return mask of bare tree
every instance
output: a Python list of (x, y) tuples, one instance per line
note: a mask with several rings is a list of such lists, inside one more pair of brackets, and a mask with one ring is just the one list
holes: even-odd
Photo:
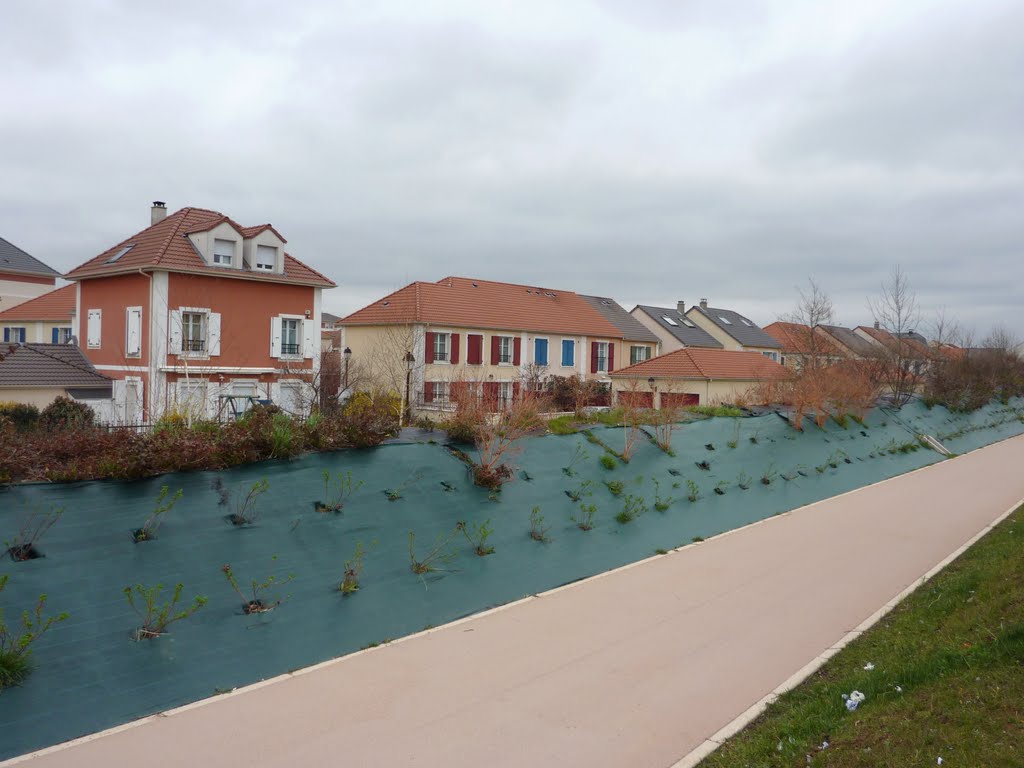
[(797, 288), (800, 300), (794, 312), (783, 319), (803, 327), (797, 330), (799, 349), (803, 367), (815, 369), (827, 364), (826, 353), (830, 348), (828, 344), (815, 329), (823, 325), (833, 325), (835, 321), (834, 308), (830, 297), (813, 278), (808, 278), (808, 290)]
[(909, 278), (897, 264), (882, 284), (880, 296), (876, 299), (869, 299), (868, 303), (877, 327), (893, 337), (891, 342), (878, 344), (878, 351), (881, 364), (879, 369), (882, 383), (896, 405), (901, 406), (906, 403), (922, 381), (924, 372), (921, 359), (906, 336), (918, 327), (920, 315), (915, 292), (911, 289)]

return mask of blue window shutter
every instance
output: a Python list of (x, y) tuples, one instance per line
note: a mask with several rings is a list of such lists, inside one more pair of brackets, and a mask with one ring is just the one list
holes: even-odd
[(59, 328), (52, 328), (52, 344), (59, 344)]
[(18, 340), (21, 344), (26, 342), (26, 328), (19, 328), (19, 338)]
[(561, 364), (564, 366), (572, 366), (574, 363), (574, 340), (562, 340), (562, 359)]
[(535, 351), (534, 359), (535, 364), (547, 366), (548, 362), (548, 343), (547, 339), (535, 339)]
[(4, 336), (3, 340), (6, 344), (6, 342), (10, 342), (10, 329), (5, 327), (4, 330)]

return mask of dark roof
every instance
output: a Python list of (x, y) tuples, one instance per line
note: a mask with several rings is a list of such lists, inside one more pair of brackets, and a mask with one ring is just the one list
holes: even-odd
[(734, 311), (721, 308), (704, 307), (696, 304), (690, 311), (701, 312), (719, 328), (744, 346), (763, 347), (781, 349), (783, 345), (746, 317)]
[(47, 277), (60, 277), (60, 273), (40, 261), (0, 236), (0, 271), (21, 273)]
[(928, 342), (926, 337), (914, 330), (906, 332), (900, 333), (893, 335), (903, 338), (911, 339), (927, 346)]
[(111, 380), (97, 372), (78, 346), (71, 344), (0, 344), (0, 387), (38, 387), (111, 388)]
[(326, 312), (322, 312), (322, 325), (327, 325), (331, 326), (336, 325), (341, 318), (339, 316)]
[[(638, 305), (636, 309), (641, 310), (655, 321), (666, 331), (687, 347), (696, 347), (722, 349), (723, 345), (704, 330), (693, 323), (675, 308), (663, 308), (646, 305)], [(665, 318), (669, 318), (672, 322), (668, 322)]]
[(631, 341), (641, 341), (659, 343), (661, 339), (631, 315), (612, 298), (583, 295), (580, 296), (622, 332), (624, 339)]
[(871, 342), (865, 339), (850, 329), (840, 326), (820, 325), (821, 328), (854, 354), (861, 357), (870, 357), (877, 354), (877, 347)]

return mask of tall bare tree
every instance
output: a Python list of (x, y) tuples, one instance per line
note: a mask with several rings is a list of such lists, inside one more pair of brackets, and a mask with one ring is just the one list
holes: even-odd
[(798, 287), (799, 302), (794, 312), (782, 319), (803, 326), (796, 331), (803, 368), (817, 369), (827, 364), (827, 352), (831, 349), (816, 329), (823, 325), (833, 325), (835, 321), (834, 307), (831, 298), (813, 278), (809, 278), (807, 291)]
[(879, 368), (882, 384), (896, 405), (901, 406), (907, 402), (923, 379), (923, 363), (913, 344), (907, 341), (907, 335), (919, 327), (920, 317), (916, 294), (912, 289), (908, 278), (899, 265), (895, 265), (886, 280), (881, 284), (879, 297), (867, 301), (877, 327), (894, 337), (891, 342), (878, 344), (878, 353), (881, 364)]

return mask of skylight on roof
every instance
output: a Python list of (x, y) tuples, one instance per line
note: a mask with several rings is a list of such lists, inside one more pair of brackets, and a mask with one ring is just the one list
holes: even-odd
[(135, 246), (131, 245), (128, 245), (119, 250), (119, 251), (107, 259), (106, 263), (113, 263), (117, 261), (131, 250)]
[(732, 325), (731, 321), (727, 318), (723, 316), (719, 316), (719, 320), (723, 322), (723, 323), (727, 325)]
[(684, 317), (682, 321), (687, 327), (694, 328), (696, 327), (694, 323), (688, 319)]
[(753, 323), (747, 319), (741, 317), (741, 322), (745, 325), (749, 327), (754, 327)]
[(667, 316), (662, 316), (662, 319), (667, 323), (672, 326), (678, 326), (678, 323), (673, 319)]

